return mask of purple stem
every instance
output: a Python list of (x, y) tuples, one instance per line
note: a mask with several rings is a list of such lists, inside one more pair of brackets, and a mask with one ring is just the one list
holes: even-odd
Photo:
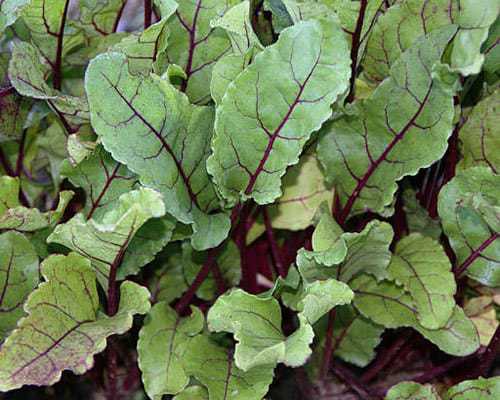
[(357, 62), (359, 53), (359, 49), (361, 41), (361, 36), (368, 0), (360, 0), (360, 8), (358, 16), (355, 30), (352, 36), (352, 41), (350, 57), (351, 59), (351, 67), (350, 88), (349, 93), (345, 101), (349, 103), (354, 100), (355, 94), (355, 85), (357, 66)]
[(477, 248), (472, 252), (462, 264), (455, 269), (455, 278), (459, 278), (467, 269), (481, 254), (489, 245), (499, 238), (499, 233), (495, 232), (487, 239)]
[(270, 246), (274, 262), (275, 267), (278, 275), (284, 278), (286, 274), (279, 247), (275, 238), (270, 218), (267, 209), (263, 206), (262, 210), (265, 226), (267, 238)]
[(64, 8), (60, 26), (57, 35), (57, 42), (56, 57), (53, 68), (53, 83), (54, 89), (59, 90), (61, 89), (62, 79), (62, 56), (64, 36), (64, 30), (66, 22), (69, 5), (70, 1), (67, 0)]
[(352, 372), (338, 362), (333, 369), (333, 373), (345, 383), (353, 391), (358, 395), (360, 399), (367, 400), (375, 400), (380, 398), (378, 396), (371, 393), (367, 390), (367, 385), (359, 380)]

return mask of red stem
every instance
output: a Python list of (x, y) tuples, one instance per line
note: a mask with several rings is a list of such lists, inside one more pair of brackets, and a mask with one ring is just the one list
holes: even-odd
[(208, 256), (205, 262), (188, 289), (183, 295), (175, 307), (178, 314), (182, 314), (189, 305), (194, 297), (198, 289), (208, 276), (212, 268), (214, 268), (216, 263), (216, 258), (220, 249), (220, 245), (219, 247), (213, 248), (208, 252)]
[(211, 271), (215, 281), (217, 289), (218, 295), (222, 295), (227, 289), (227, 287), (223, 276), (216, 262), (212, 265)]
[(358, 395), (360, 399), (367, 400), (372, 400), (379, 399), (379, 397), (371, 393), (366, 390), (366, 384), (360, 382), (358, 378), (349, 370), (340, 364), (336, 364), (333, 369), (333, 373), (345, 383), (353, 391)]
[(152, 1), (150, 0), (144, 0), (144, 29), (147, 29), (150, 25), (151, 27), (152, 19)]
[(272, 255), (274, 262), (275, 267), (278, 275), (284, 278), (286, 274), (279, 247), (275, 238), (270, 218), (267, 209), (263, 206), (262, 210), (265, 226), (267, 238), (270, 246)]
[(352, 37), (351, 51), (350, 55), (351, 61), (351, 67), (350, 88), (349, 93), (345, 101), (349, 103), (354, 100), (355, 94), (355, 85), (357, 66), (357, 62), (359, 53), (359, 49), (361, 41), (361, 36), (368, 0), (360, 0), (360, 8), (358, 16), (355, 30)]
[(443, 375), (448, 372), (454, 368), (467, 362), (477, 357), (477, 354), (473, 354), (466, 357), (455, 358), (439, 366), (433, 368), (411, 379), (413, 381), (423, 384), (427, 383)]
[(455, 269), (455, 274), (456, 278), (460, 277), (467, 269), (480, 255), (489, 245), (499, 238), (499, 233), (495, 232), (487, 239), (476, 249), (472, 252), (462, 264)]
[(495, 333), (481, 358), (478, 364), (480, 366), (479, 371), (480, 369), (480, 375), (487, 378), (492, 366), (496, 359), (499, 355), (500, 351), (500, 326), (497, 326)]
[(64, 36), (64, 30), (66, 22), (69, 5), (70, 0), (67, 0), (64, 8), (60, 26), (59, 31), (57, 35), (57, 44), (56, 57), (53, 69), (53, 85), (55, 90), (61, 90), (62, 78), (62, 56)]
[(393, 343), (393, 344), (380, 354), (378, 356), (374, 363), (365, 371), (361, 377), (361, 382), (367, 383), (371, 381), (386, 367), (393, 361), (394, 357), (398, 354), (401, 349), (411, 337), (410, 335), (405, 335), (403, 332)]
[(125, 7), (127, 3), (127, 0), (123, 0), (120, 9), (119, 9), (115, 19), (114, 24), (112, 29), (112, 33), (115, 33), (117, 30)]
[[(13, 169), (9, 161), (5, 155), (1, 147), (0, 148), (0, 164), (8, 176), (15, 177), (20, 176)], [(25, 207), (30, 207), (30, 203), (27, 197), (22, 188), (20, 188), (19, 193), (19, 200), (21, 204)], [(17, 170), (17, 165), (16, 168)]]
[(329, 313), (328, 318), (328, 324), (326, 334), (324, 353), (320, 371), (320, 380), (324, 381), (327, 377), (330, 367), (333, 353), (333, 340), (334, 324), (336, 316), (336, 309), (332, 309)]

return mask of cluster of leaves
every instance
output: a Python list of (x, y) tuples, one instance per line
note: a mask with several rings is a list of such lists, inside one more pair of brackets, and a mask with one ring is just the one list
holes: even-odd
[[(59, 381), (66, 370), (82, 376), (75, 385), (107, 398), (249, 400), (290, 398), (319, 399), (500, 399), (500, 378), (490, 377), (500, 345), (497, 311), (500, 304), (500, 132), (498, 124), (500, 53), (499, 0), (146, 0), (139, 6), (131, 0), (0, 0), (0, 385), (0, 392), (14, 392), (25, 385), (50, 386)], [(41, 389), (34, 389), (37, 397), (50, 396)]]

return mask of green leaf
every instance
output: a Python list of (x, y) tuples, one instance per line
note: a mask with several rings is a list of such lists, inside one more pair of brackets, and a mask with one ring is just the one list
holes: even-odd
[(453, 107), (453, 94), (448, 84), (441, 81), (432, 71), (434, 66), (439, 62), (445, 47), (455, 31), (454, 26), (449, 26), (415, 42), (391, 68), (390, 75), (367, 99), (358, 101), (342, 116), (328, 125), (318, 145), (318, 156), (325, 168), (328, 181), (332, 183), (338, 192), (343, 208), (340, 218), (344, 222), (349, 216), (367, 211), (383, 213), (386, 206), (390, 205), (397, 187), (396, 181), (407, 175), (415, 175), (419, 169), (428, 166), (443, 155), (447, 147), (447, 140), (452, 131)]
[(92, 218), (99, 220), (109, 211), (116, 207), (119, 197), (123, 194), (131, 190), (137, 182), (136, 176), (128, 170), (125, 166), (118, 163), (105, 151), (99, 146), (97, 149), (81, 162), (74, 166), (68, 161), (64, 162), (61, 169), (61, 173), (70, 180), (72, 184), (83, 189), (88, 195), (86, 199), (85, 206), (82, 212), (88, 219)]
[(474, 0), (464, 0), (450, 3), (446, 0), (410, 0), (403, 2), (398, 2), (379, 18), (374, 28), (368, 44), (366, 57), (364, 63), (364, 72), (371, 80), (382, 81), (389, 73), (390, 68), (403, 52), (410, 48), (420, 35), (431, 33), (445, 26), (455, 24), (459, 27), (450, 52), (450, 66), (463, 75), (477, 74), (480, 70), (485, 56), (480, 54), (481, 44), (486, 40), (489, 28), (494, 22), (499, 12), (499, 4), (494, 0), (486, 0), (479, 3)]
[(458, 269), (466, 266), (466, 275), (486, 285), (495, 287), (500, 285), (500, 241), (498, 237), (498, 231), (499, 213), (489, 220), (476, 205), (482, 202), (491, 207), (500, 207), (500, 176), (491, 173), (490, 169), (486, 167), (474, 167), (458, 172), (454, 179), (442, 188), (439, 194), (438, 211), (444, 230), (457, 257)]
[(127, 0), (81, 0), (79, 5), (80, 7), (80, 21), (87, 33), (93, 35), (105, 36), (117, 31), (118, 24)]
[(192, 308), (192, 314), (188, 317), (182, 318), (165, 302), (158, 302), (151, 310), (147, 317), (143, 326), (140, 331), (138, 344), (139, 366), (142, 372), (142, 379), (148, 396), (154, 400), (161, 400), (164, 394), (176, 394), (182, 391), (189, 383), (189, 377), (184, 368), (184, 357), (186, 350), (191, 347), (191, 338), (199, 333), (203, 329), (204, 321), (203, 314), (196, 308)]
[[(239, 249), (233, 241), (228, 241), (221, 249), (217, 258), (217, 265), (221, 273), (225, 283), (230, 287), (237, 286), (240, 281), (241, 273), (240, 258)], [(203, 265), (207, 257), (207, 252), (197, 252), (187, 242), (182, 245), (183, 254), (181, 262), (185, 281), (188, 285), (192, 284)], [(196, 293), (199, 298), (209, 301), (214, 299), (217, 294), (217, 286), (213, 274), (210, 274), (200, 286)]]
[(381, 336), (384, 331), (383, 327), (372, 322), (368, 319), (364, 317), (351, 306), (340, 306), (336, 310), (334, 329), (334, 348), (336, 349), (334, 354), (342, 359), (359, 367), (365, 367), (374, 359), (376, 354), (375, 349), (381, 341)]
[(4, 0), (0, 5), (0, 34), (3, 34), (4, 30), (15, 22), (19, 15), (22, 10), (30, 0)]
[[(92, 115), (92, 125), (101, 139), (104, 146), (112, 155), (115, 160), (127, 165), (129, 169), (138, 174), (141, 182), (160, 191), (163, 195), (168, 212), (182, 223), (195, 225), (195, 234), (192, 244), (199, 250), (217, 246), (227, 235), (229, 228), (229, 218), (223, 214), (208, 214), (218, 207), (218, 199), (205, 168), (205, 160), (208, 155), (213, 121), (213, 109), (209, 107), (200, 107), (189, 104), (188, 98), (166, 82), (156, 77), (143, 77), (131, 75), (128, 70), (128, 61), (122, 53), (106, 53), (95, 58), (89, 65), (86, 75), (86, 88)], [(210, 226), (212, 230), (210, 235), (206, 235), (206, 231)]]
[(16, 330), (7, 338), (0, 351), (0, 391), (6, 391), (18, 388), (24, 385), (51, 385), (59, 380), (64, 370), (70, 370), (77, 374), (82, 374), (92, 367), (94, 355), (105, 349), (107, 336), (125, 333), (132, 325), (134, 314), (145, 314), (149, 309), (149, 292), (143, 287), (131, 282), (124, 282), (121, 286), (120, 306), (117, 314), (109, 318), (100, 312), (94, 272), (90, 266), (90, 261), (72, 252), (69, 256), (54, 255), (45, 260), (41, 269), (46, 282), (42, 283), (28, 298), (24, 308), (28, 315), (20, 321)]
[[(116, 206), (104, 215), (100, 221), (92, 219), (86, 221), (82, 214), (78, 214), (66, 223), (58, 225), (47, 239), (49, 243), (59, 243), (90, 259), (95, 269), (100, 283), (106, 288), (110, 269), (112, 265), (120, 265), (126, 254), (128, 246), (132, 245), (134, 237), (141, 227), (151, 218), (158, 218), (166, 214), (160, 194), (150, 189), (143, 188), (141, 189), (125, 193), (120, 197)], [(137, 259), (130, 262), (137, 262)]]
[(378, 282), (373, 278), (367, 275), (361, 275), (350, 283), (355, 295), (353, 303), (362, 314), (376, 323), (389, 328), (412, 327), (446, 353), (457, 356), (463, 356), (474, 353), (479, 348), (479, 338), (476, 328), (460, 307), (455, 306), (452, 316), (442, 328), (433, 330), (427, 329), (420, 324), (418, 318), (418, 311), (413, 304), (411, 296), (405, 293), (403, 289), (388, 281)]
[[(249, 17), (250, 4), (248, 0), (244, 0), (230, 8), (221, 16), (213, 18), (210, 23), (211, 28), (219, 28), (224, 29), (231, 42), (233, 54), (238, 55), (243, 55), (248, 54), (248, 51), (253, 48), (261, 50), (262, 46), (251, 24), (250, 15)], [(221, 59), (226, 57), (231, 53), (226, 53)]]
[(176, 11), (177, 3), (172, 0), (166, 0), (160, 2), (162, 10), (160, 21), (152, 25), (140, 33), (131, 35), (125, 38), (119, 43), (111, 48), (112, 50), (122, 52), (127, 55), (129, 62), (129, 69), (132, 74), (141, 73), (147, 75), (153, 69), (162, 71), (167, 63), (164, 58), (169, 56), (165, 54), (167, 47), (170, 32), (167, 25), (167, 19)]
[(458, 165), (460, 169), (466, 169), (475, 166), (487, 166), (495, 173), (500, 172), (500, 157), (499, 152), (494, 150), (499, 148), (500, 144), (500, 134), (497, 128), (500, 122), (498, 115), (498, 105), (500, 101), (500, 90), (496, 90), (489, 96), (484, 99), (474, 106), (470, 114), (466, 117), (466, 121), (459, 131), (459, 138), (461, 145), (461, 151), (463, 157)]
[(0, 176), (0, 229), (31, 232), (56, 225), (62, 217), (64, 212), (74, 193), (70, 191), (61, 191), (59, 195), (58, 207), (54, 210), (43, 212), (35, 208), (28, 208), (20, 205), (18, 198), (20, 189), (20, 183), (18, 177)]
[(299, 311), (299, 318), (302, 317), (311, 325), (315, 323), (332, 309), (337, 306), (348, 304), (352, 301), (354, 294), (349, 287), (344, 283), (331, 278), (324, 280), (320, 280), (310, 283), (304, 282), (296, 293), (292, 293), (286, 292), (282, 294), (283, 301), (286, 306), (294, 310)]
[(316, 262), (329, 267), (341, 263), (345, 258), (347, 254), (347, 245), (342, 230), (330, 213), (330, 211), (326, 204), (323, 204), (319, 210), (320, 218), (312, 236), (312, 245), (313, 251), (305, 251), (304, 253), (308, 258), (312, 257)]
[(495, 377), (487, 379), (481, 377), (475, 380), (464, 381), (452, 387), (444, 396), (444, 400), (496, 400), (500, 395), (500, 377)]
[(88, 106), (84, 98), (63, 94), (49, 86), (46, 81), (50, 68), (47, 62), (36, 48), (30, 44), (25, 42), (15, 43), (13, 48), (11, 61), (9, 67), (9, 77), (12, 84), (21, 95), (37, 99), (46, 100), (49, 105), (56, 113), (64, 116), (67, 121), (77, 125), (89, 121)]
[(233, 351), (224, 348), (218, 345), (205, 335), (198, 335), (189, 344), (188, 349), (183, 358), (183, 363), (188, 374), (194, 376), (194, 378), (208, 388), (209, 400), (253, 400), (262, 399), (266, 394), (273, 379), (273, 365), (266, 365), (253, 368), (247, 371), (243, 371), (233, 364)]
[(208, 391), (202, 386), (190, 386), (174, 397), (173, 400), (209, 400)]
[(24, 302), (33, 289), (37, 286), (39, 280), (38, 261), (38, 257), (33, 246), (24, 235), (16, 232), (7, 232), (0, 235), (0, 341), (1, 343), (9, 332), (16, 327), (17, 322), (24, 314), (23, 306)]
[(430, 217), (426, 209), (421, 206), (416, 196), (416, 193), (413, 189), (409, 188), (404, 190), (403, 195), (403, 207), (406, 217), (409, 233), (420, 233), (425, 236), (430, 237), (437, 240), (441, 237), (442, 231), (439, 221)]
[(336, 20), (330, 19), (322, 22), (315, 21), (301, 22), (283, 31), (277, 42), (257, 55), (252, 63), (231, 83), (218, 108), (215, 126), (216, 133), (212, 143), (213, 151), (207, 162), (207, 167), (223, 197), (232, 205), (252, 197), (259, 204), (271, 203), (281, 195), (281, 178), (289, 165), (296, 164), (303, 147), (313, 131), (318, 129), (331, 114), (330, 106), (347, 87), (349, 75), (347, 47), (343, 34)]
[(401, 382), (390, 389), (384, 400), (440, 400), (440, 397), (435, 389), (430, 385), (422, 385), (418, 383), (412, 382)]
[(64, 58), (68, 53), (83, 42), (83, 37), (77, 29), (64, 22), (67, 15), (70, 0), (31, 0), (27, 6), (23, 8), (21, 15), (30, 34), (31, 41), (50, 64), (55, 66), (56, 62), (60, 37), (63, 35), (64, 39), (61, 56)]
[(437, 329), (443, 327), (452, 315), (455, 305), (454, 295), (456, 291), (456, 284), (449, 259), (441, 245), (433, 239), (424, 237), (417, 233), (408, 236), (399, 241), (396, 246), (395, 251), (388, 269), (390, 279), (403, 286), (411, 296), (417, 310), (420, 323), (428, 329)]
[(216, 62), (213, 68), (212, 73), (210, 87), (211, 96), (216, 104), (220, 105), (228, 87), (245, 68), (249, 65), (253, 58), (249, 56), (231, 53), (223, 56)]
[(231, 49), (231, 43), (226, 34), (219, 28), (212, 28), (210, 24), (211, 20), (224, 14), (237, 1), (231, 0), (222, 1), (218, 0), (199, 0), (195, 1), (181, 1), (173, 18), (169, 21), (168, 26), (171, 32), (167, 51), (169, 62), (181, 66), (187, 77), (180, 86), (181, 90), (187, 94), (192, 103), (199, 104), (207, 103), (210, 99), (210, 81), (211, 73), (214, 63)]
[(269, 297), (264, 298), (249, 294), (240, 289), (236, 289), (220, 297), (210, 309), (207, 316), (209, 330), (215, 332), (223, 331), (233, 333), (236, 341), (235, 362), (237, 367), (245, 371), (257, 366), (269, 365), (273, 366), (280, 362), (292, 367), (302, 365), (311, 353), (309, 346), (313, 338), (313, 332), (311, 326), (300, 317), (300, 326), (290, 337), (285, 337), (281, 328), (282, 317), (280, 306), (276, 299)]

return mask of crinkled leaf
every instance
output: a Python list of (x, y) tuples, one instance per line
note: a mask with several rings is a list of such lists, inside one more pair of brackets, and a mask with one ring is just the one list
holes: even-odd
[(452, 387), (445, 395), (443, 400), (496, 400), (500, 395), (500, 377), (493, 377), (489, 379), (481, 377), (475, 380), (464, 381)]
[[(217, 207), (218, 201), (214, 188), (205, 169), (205, 160), (208, 155), (213, 121), (213, 109), (209, 107), (200, 107), (189, 104), (187, 97), (165, 81), (152, 77), (140, 77), (129, 74), (127, 57), (118, 53), (106, 53), (93, 60), (87, 69), (86, 78), (86, 88), (92, 113), (92, 125), (101, 139), (105, 148), (110, 151), (114, 159), (125, 164), (140, 177), (141, 182), (158, 190), (164, 195), (167, 211), (180, 221), (187, 224), (195, 224), (195, 234), (192, 244), (199, 250), (217, 246), (226, 237), (229, 229), (229, 220), (224, 214), (206, 215)], [(211, 235), (205, 235), (209, 226), (212, 230)]]
[(186, 350), (190, 348), (190, 339), (203, 329), (204, 320), (202, 312), (195, 307), (190, 317), (182, 318), (164, 302), (158, 302), (151, 310), (147, 317), (143, 326), (140, 331), (138, 344), (139, 366), (142, 372), (142, 378), (147, 394), (154, 400), (161, 400), (164, 394), (176, 394), (182, 391), (189, 382), (189, 377), (184, 368), (184, 357)]
[(405, 293), (403, 289), (388, 281), (378, 282), (373, 278), (367, 275), (362, 275), (351, 282), (351, 287), (355, 293), (353, 304), (365, 317), (369, 318), (375, 322), (388, 328), (411, 327), (415, 329), (445, 352), (457, 356), (464, 356), (475, 352), (479, 346), (479, 338), (476, 328), (460, 307), (456, 306), (451, 317), (443, 328), (433, 330), (424, 328), (418, 321), (418, 311), (415, 307), (409, 294)]
[(49, 243), (59, 243), (90, 259), (96, 271), (100, 283), (106, 287), (110, 268), (113, 264), (119, 266), (126, 255), (127, 249), (142, 226), (151, 218), (158, 218), (166, 214), (160, 194), (150, 189), (143, 188), (141, 189), (125, 193), (119, 199), (115, 207), (104, 215), (100, 221), (92, 219), (87, 221), (82, 214), (78, 214), (64, 224), (58, 225), (47, 239)]
[(67, 121), (77, 124), (88, 122), (89, 117), (86, 99), (64, 94), (52, 88), (46, 81), (50, 68), (38, 50), (31, 44), (24, 42), (14, 44), (11, 61), (9, 67), (9, 77), (12, 84), (21, 95), (37, 99), (45, 100), (55, 112), (64, 115)]
[(42, 229), (57, 224), (62, 217), (65, 210), (69, 202), (73, 196), (73, 192), (69, 191), (61, 191), (59, 195), (58, 207), (54, 210), (43, 212), (35, 208), (28, 208), (20, 205), (18, 198), (20, 189), (20, 183), (18, 177), (0, 176), (0, 229), (12, 230), (30, 232)]
[(231, 43), (225, 32), (218, 28), (212, 28), (210, 24), (211, 20), (224, 14), (236, 2), (232, 0), (197, 0), (195, 1), (180, 1), (178, 9), (168, 25), (171, 32), (167, 52), (169, 62), (181, 66), (187, 77), (180, 86), (181, 90), (187, 94), (192, 103), (201, 104), (208, 102), (210, 98), (210, 78), (213, 65), (218, 59), (231, 50)]
[(116, 206), (119, 197), (123, 194), (131, 190), (137, 182), (137, 178), (125, 166), (114, 161), (110, 155), (99, 146), (95, 151), (77, 165), (73, 166), (67, 160), (62, 167), (62, 174), (69, 179), (72, 184), (83, 189), (87, 195), (85, 206), (82, 212), (87, 219), (94, 218), (98, 220)]
[(490, 169), (486, 167), (474, 167), (460, 172), (445, 186), (440, 190), (438, 205), (438, 210), (444, 230), (457, 257), (459, 268), (466, 266), (466, 275), (486, 285), (494, 287), (500, 285), (500, 241), (497, 227), (500, 220), (500, 213), (495, 212), (489, 221), (476, 205), (476, 201), (497, 209), (500, 205), (500, 176), (491, 173)]
[(451, 271), (451, 264), (442, 246), (435, 240), (416, 233), (404, 238), (397, 243), (394, 254), (388, 269), (390, 279), (403, 286), (410, 294), (417, 310), (420, 323), (425, 327), (431, 329), (437, 329), (445, 325), (453, 312), (455, 305), (454, 295), (456, 291), (455, 277)]
[(235, 289), (229, 293), (219, 297), (208, 313), (208, 325), (210, 330), (216, 332), (223, 331), (233, 333), (236, 341), (235, 362), (237, 367), (245, 371), (257, 366), (268, 365), (276, 365), (279, 361), (291, 367), (302, 365), (311, 353), (309, 346), (313, 338), (313, 332), (311, 326), (301, 317), (300, 326), (290, 337), (285, 337), (281, 329), (282, 317), (279, 303), (272, 297), (260, 297), (249, 294), (240, 289)]
[(500, 133), (498, 129), (500, 122), (498, 107), (500, 100), (500, 90), (497, 90), (476, 105), (467, 117), (466, 121), (459, 131), (459, 138), (461, 145), (461, 153), (464, 155), (459, 164), (459, 168), (464, 169), (474, 166), (480, 165), (489, 167), (495, 173), (500, 172), (500, 156), (498, 150), (500, 147)]
[(419, 40), (394, 63), (390, 71), (390, 75), (373, 93), (369, 98), (356, 102), (348, 112), (327, 126), (318, 148), (318, 155), (326, 170), (327, 177), (337, 190), (344, 209), (341, 215), (341, 220), (346, 220), (349, 216), (370, 210), (381, 214), (392, 201), (397, 187), (396, 181), (407, 175), (414, 175), (421, 168), (429, 165), (443, 155), (447, 147), (447, 140), (452, 131), (453, 107), (453, 95), (449, 85), (432, 73), (433, 66), (438, 63), (447, 44), (455, 31), (453, 25), (434, 32)]
[(401, 54), (412, 45), (419, 36), (433, 32), (447, 25), (454, 24), (458, 25), (458, 31), (453, 41), (450, 57), (450, 66), (464, 75), (477, 74), (480, 70), (485, 57), (480, 52), (482, 44), (487, 37), (489, 28), (494, 22), (499, 12), (498, 2), (494, 0), (486, 0), (479, 2), (472, 0), (463, 0), (451, 3), (447, 0), (408, 0), (394, 5), (382, 16), (378, 19), (368, 43), (366, 58), (363, 65), (365, 74), (372, 80), (381, 81), (388, 75), (391, 67)]
[(258, 366), (247, 371), (243, 371), (234, 365), (233, 352), (218, 345), (205, 335), (199, 335), (190, 342), (188, 348), (182, 360), (185, 367), (186, 372), (207, 387), (210, 400), (252, 400), (262, 399), (267, 392), (273, 378), (273, 365)]
[(277, 42), (257, 55), (252, 63), (230, 85), (218, 108), (215, 127), (216, 133), (212, 144), (213, 152), (207, 163), (207, 167), (223, 197), (232, 205), (242, 199), (252, 198), (259, 204), (268, 204), (280, 196), (281, 177), (289, 165), (297, 164), (299, 154), (312, 132), (318, 129), (331, 114), (330, 106), (346, 88), (349, 75), (346, 41), (335, 19), (329, 19), (322, 22), (314, 21), (301, 22), (283, 31)]
[(412, 382), (401, 382), (390, 389), (385, 398), (385, 400), (440, 400), (440, 396), (436, 390), (432, 385), (422, 385), (418, 383)]
[(45, 260), (41, 269), (46, 282), (42, 283), (29, 297), (25, 305), (25, 310), (28, 315), (19, 322), (18, 327), (7, 339), (0, 350), (0, 391), (7, 391), (26, 385), (51, 385), (59, 380), (64, 370), (70, 370), (77, 374), (82, 374), (92, 367), (94, 355), (105, 349), (107, 336), (125, 333), (132, 325), (134, 314), (145, 314), (149, 309), (149, 292), (143, 287), (131, 282), (124, 282), (121, 286), (120, 306), (118, 312), (112, 317), (104, 316), (100, 310), (94, 272), (88, 260), (72, 252), (69, 256), (52, 256)]
[(25, 236), (16, 232), (7, 232), (0, 235), (0, 341), (1, 343), (9, 332), (16, 327), (17, 322), (24, 314), (23, 305), (26, 299), (31, 292), (37, 285), (39, 280), (38, 261), (38, 257), (33, 246)]

